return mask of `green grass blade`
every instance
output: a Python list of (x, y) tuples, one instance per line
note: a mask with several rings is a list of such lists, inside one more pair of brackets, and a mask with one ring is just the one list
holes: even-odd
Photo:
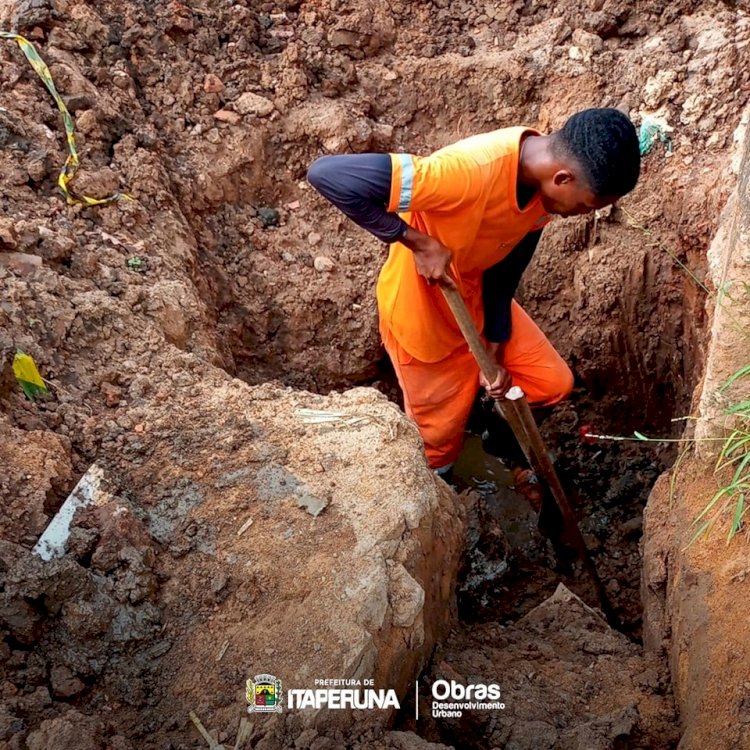
[(720, 388), (720, 391), (723, 392), (727, 390), (733, 384), (738, 380), (747, 376), (750, 375), (750, 364), (746, 364), (746, 365), (740, 368), (734, 373), (724, 382)]
[(745, 435), (745, 433), (737, 430), (735, 430), (726, 440), (721, 452), (721, 457), (727, 457), (750, 444), (750, 435)]
[(726, 414), (734, 414), (741, 413), (746, 417), (750, 418), (750, 400), (746, 400), (732, 406), (726, 409)]
[[(718, 461), (721, 461), (722, 458), (726, 459), (722, 463), (718, 463), (713, 473), (718, 473), (724, 468), (733, 464), (742, 459), (749, 452), (746, 450), (730, 457), (730, 453), (734, 453), (736, 449), (732, 448), (729, 452), (725, 452), (726, 444), (719, 457)], [(748, 441), (744, 441), (745, 446), (750, 440), (748, 438)], [(737, 446), (737, 449), (741, 447), (743, 446)]]
[[(746, 453), (743, 457), (736, 469), (732, 479), (732, 484), (736, 485), (740, 483), (743, 477), (743, 473), (746, 472), (747, 468), (750, 463), (750, 453)], [(747, 480), (749, 478), (747, 476), (743, 479)]]
[(727, 540), (727, 545), (739, 530), (740, 530), (743, 516), (745, 511), (744, 506), (744, 500), (745, 496), (744, 493), (740, 493), (737, 500), (734, 516)]
[(731, 494), (731, 489), (728, 487), (721, 487), (714, 495), (711, 500), (694, 520), (693, 525), (697, 524), (702, 519), (706, 516), (723, 496), (727, 494)]

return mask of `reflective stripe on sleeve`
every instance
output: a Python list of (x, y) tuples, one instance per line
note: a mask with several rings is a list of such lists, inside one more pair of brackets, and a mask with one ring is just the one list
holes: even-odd
[(398, 154), (401, 168), (401, 182), (398, 207), (399, 212), (409, 211), (411, 203), (413, 186), (414, 170), (413, 160), (411, 154)]

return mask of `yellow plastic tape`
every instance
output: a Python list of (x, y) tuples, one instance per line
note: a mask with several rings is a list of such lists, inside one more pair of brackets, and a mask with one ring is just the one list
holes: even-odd
[(16, 378), (27, 397), (32, 400), (37, 396), (48, 391), (47, 387), (40, 375), (36, 364), (31, 356), (19, 350), (15, 354), (12, 367)]
[(40, 56), (32, 43), (22, 36), (8, 32), (0, 32), (0, 38), (15, 40), (25, 56), (53, 97), (62, 116), (67, 138), (69, 154), (58, 176), (58, 185), (69, 205), (82, 204), (90, 206), (108, 204), (121, 199), (133, 200), (133, 198), (125, 193), (117, 192), (105, 198), (99, 199), (86, 196), (76, 196), (71, 193), (68, 186), (79, 166), (79, 159), (76, 146), (75, 137), (74, 120), (61, 97), (56, 89), (48, 66)]

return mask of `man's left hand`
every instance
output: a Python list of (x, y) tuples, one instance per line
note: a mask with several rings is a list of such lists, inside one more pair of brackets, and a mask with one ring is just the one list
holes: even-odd
[(493, 383), (489, 383), (480, 372), (480, 385), (485, 388), (489, 396), (496, 400), (500, 400), (504, 399), (507, 392), (512, 386), (512, 378), (510, 374), (500, 363), (503, 357), (504, 345), (499, 343), (489, 343), (488, 350), (493, 359), (496, 363), (498, 369), (498, 373)]
[(498, 365), (498, 374), (493, 383), (489, 384), (480, 372), (480, 383), (486, 390), (489, 396), (496, 400), (503, 400), (505, 395), (512, 385), (512, 379), (510, 373), (502, 367)]

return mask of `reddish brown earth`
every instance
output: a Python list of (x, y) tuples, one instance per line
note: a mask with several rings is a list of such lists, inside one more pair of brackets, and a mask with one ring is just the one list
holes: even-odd
[[(247, 664), (229, 661), (216, 673), (214, 650), (229, 637), (260, 631), (265, 597), (284, 604), (281, 631), (292, 632), (305, 620), (305, 596), (334, 620), (338, 615), (310, 570), (282, 583), (259, 569), (239, 576), (218, 552), (237, 544), (236, 526), (259, 513), (260, 550), (289, 547), (304, 560), (312, 525), (290, 542), (256, 495), (269, 485), (261, 473), (292, 460), (296, 436), (292, 405), (340, 405), (261, 384), (272, 381), (320, 393), (371, 382), (393, 390), (378, 342), (373, 286), (385, 249), (341, 218), (304, 184), (305, 167), (320, 153), (377, 150), (425, 152), (472, 132), (521, 122), (551, 130), (584, 105), (622, 106), (638, 124), (644, 112), (659, 112), (672, 127), (673, 156), (659, 144), (646, 159), (639, 188), (608, 214), (552, 224), (521, 290), (523, 302), (575, 369), (577, 393), (544, 427), (562, 471), (580, 494), (584, 532), (628, 633), (639, 634), (639, 517), (653, 479), (675, 458), (671, 451), (623, 443), (580, 444), (578, 428), (589, 423), (598, 433), (671, 432), (670, 418), (686, 415), (702, 369), (708, 335), (703, 293), (683, 267), (703, 281), (706, 249), (736, 179), (728, 169), (734, 127), (748, 98), (748, 17), (733, 3), (592, 0), (580, 3), (321, 2), (159, 3), (20, 0), (0, 8), (0, 26), (25, 32), (37, 45), (76, 120), (82, 167), (73, 187), (95, 196), (123, 189), (137, 200), (92, 208), (64, 205), (54, 183), (66, 148), (58, 111), (15, 44), (0, 44), (0, 401), (2, 520), (2, 742), (13, 748), (66, 748), (200, 748), (185, 712), (199, 707), (232, 742)], [(428, 664), (429, 651), (452, 619), (451, 591), (461, 549), (462, 507), (422, 470), (416, 437), (403, 424), (394, 450), (387, 430), (369, 437), (377, 457), (361, 468), (350, 460), (351, 445), (332, 447), (329, 459), (352, 489), (346, 524), (327, 508), (316, 521), (327, 530), (319, 565), (334, 568), (333, 549), (357, 549), (347, 525), (377, 500), (364, 491), (372, 474), (397, 496), (417, 498), (426, 486), (431, 494), (397, 561), (427, 594), (426, 626), (400, 624), (416, 589), (389, 568), (384, 625), (366, 628), (389, 678), (402, 687)], [(125, 515), (82, 514), (68, 556), (47, 568), (28, 553), (42, 528), (94, 460), (110, 469)], [(382, 727), (305, 728), (292, 717), (253, 739), (253, 747), (420, 747), (417, 737), (382, 736)], [(52, 392), (41, 401), (25, 401), (9, 366), (17, 347), (33, 355)], [(622, 743), (604, 732), (603, 747), (657, 747), (648, 737), (671, 742), (657, 724), (635, 721)], [(223, 463), (239, 471), (253, 464), (253, 491), (238, 499), (215, 488)], [(533, 729), (521, 740), (473, 725), (475, 747), (535, 747)], [(302, 461), (290, 470), (298, 482), (322, 482), (332, 471), (321, 458), (322, 471)], [(134, 638), (115, 639), (106, 598), (114, 596)], [(285, 645), (277, 660), (313, 665), (314, 655)], [(158, 529), (143, 519), (163, 507), (177, 525)], [(280, 519), (310, 525), (305, 509), (283, 507)], [(323, 655), (340, 670), (348, 635)], [(550, 579), (524, 601), (534, 605), (555, 589)], [(277, 417), (282, 440), (267, 440), (262, 427)], [(504, 655), (487, 651), (487, 670), (505, 669)], [(648, 691), (670, 703), (662, 677)], [(332, 271), (315, 271), (316, 257), (330, 258)], [(191, 485), (214, 499), (203, 507)], [(622, 653), (636, 659), (638, 646), (622, 646)], [(571, 674), (585, 665), (571, 656)], [(388, 544), (382, 560), (398, 558)]]
[[(716, 469), (725, 439), (736, 430), (747, 435), (747, 421), (736, 414), (735, 405), (747, 403), (750, 393), (748, 377), (729, 379), (747, 365), (747, 338), (750, 323), (748, 245), (750, 222), (750, 204), (745, 200), (750, 182), (750, 140), (747, 127), (750, 112), (745, 111), (733, 163), (738, 176), (737, 188), (722, 213), (720, 225), (708, 253), (710, 276), (714, 288), (726, 292), (713, 294), (707, 305), (713, 315), (704, 377), (696, 391), (692, 413), (697, 417), (686, 424), (685, 437), (696, 439), (686, 444), (679, 462), (657, 482), (649, 499), (644, 528), (642, 590), (644, 606), (644, 642), (651, 652), (666, 654), (671, 668), (676, 702), (683, 718), (684, 733), (681, 746), (688, 750), (711, 746), (722, 750), (750, 746), (747, 716), (747, 667), (742, 656), (748, 635), (748, 622), (745, 611), (748, 582), (747, 529), (745, 522), (731, 541), (729, 533), (744, 489), (719, 496), (712, 509), (707, 508), (719, 489), (729, 487), (735, 469), (748, 451), (736, 450), (737, 464)], [(700, 515), (711, 522), (709, 533), (697, 536)]]
[(644, 658), (640, 648), (609, 628), (602, 618), (561, 585), (553, 595), (510, 626), (489, 623), (453, 634), (436, 652), (426, 683), (430, 686), (440, 679), (465, 684), (475, 681), (489, 683), (497, 679), (503, 684), (504, 711), (466, 712), (461, 718), (431, 719), (429, 691), (422, 690), (420, 711), (424, 724), (418, 729), (423, 736), (461, 748), (501, 747), (516, 750), (554, 750), (561, 748), (588, 750), (623, 747), (662, 750), (674, 747), (679, 738), (667, 667), (659, 657)]

